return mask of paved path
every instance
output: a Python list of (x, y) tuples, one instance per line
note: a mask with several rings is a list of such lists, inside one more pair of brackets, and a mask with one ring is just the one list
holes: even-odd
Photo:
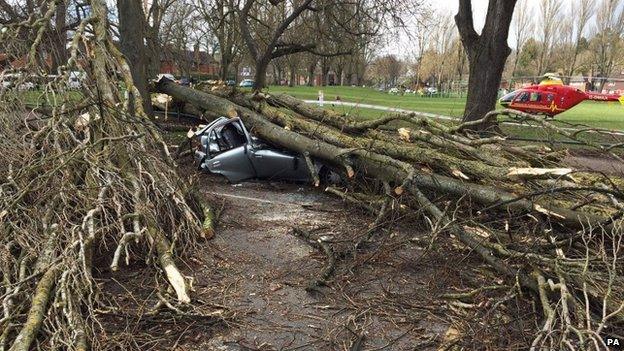
[[(347, 106), (359, 108), (364, 108), (373, 109), (391, 112), (408, 113), (416, 113), (430, 118), (434, 118), (446, 120), (458, 120), (458, 118), (453, 117), (449, 116), (429, 113), (417, 111), (398, 108), (376, 105), (361, 103), (350, 102), (340, 101), (325, 101), (324, 105), (332, 105)], [(304, 100), (304, 102), (311, 104), (318, 104), (318, 100)]]
[[(459, 120), (458, 118), (450, 116), (429, 113), (385, 106), (341, 101), (325, 101), (325, 106), (329, 105), (348, 106), (352, 107), (373, 109), (391, 112), (408, 113), (416, 113), (425, 117), (446, 120)], [(544, 128), (541, 126), (531, 125), (514, 122), (501, 122), (501, 124), (521, 126), (532, 128)], [(620, 136), (624, 136), (624, 131), (615, 131), (611, 132), (602, 132), (605, 134)], [(574, 132), (580, 130), (576, 128), (561, 127), (562, 130), (570, 131)], [(318, 100), (304, 100), (304, 102), (311, 104), (318, 104)]]

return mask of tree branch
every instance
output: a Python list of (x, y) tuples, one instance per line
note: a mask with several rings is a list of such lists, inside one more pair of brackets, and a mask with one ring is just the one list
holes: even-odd
[(249, 50), (251, 55), (253, 56), (254, 60), (258, 60), (259, 56), (258, 48), (251, 34), (247, 18), (254, 2), (254, 0), (247, 0), (244, 5), (240, 12), (240, 20), (239, 18), (241, 34)]
[(308, 51), (309, 52), (316, 47), (316, 44), (307, 44), (303, 45), (299, 44), (285, 44), (283, 45), (278, 45), (275, 49), (271, 54), (271, 59), (273, 59), (297, 53), (302, 52)]
[[(455, 17), (455, 21), (457, 25), (460, 35), (462, 41), (467, 51), (471, 51), (474, 49), (475, 43), (479, 40), (479, 36), (474, 27), (472, 8), (471, 0), (459, 0), (459, 7), (458, 12)], [(496, 0), (490, 0), (490, 7), (494, 6), (493, 2), (496, 2)]]
[(276, 44), (281, 36), (284, 32), (290, 25), (302, 12), (308, 8), (310, 4), (313, 0), (305, 0), (302, 4), (295, 9), (280, 25), (276, 30), (271, 41), (270, 40), (269, 49), (270, 51)]

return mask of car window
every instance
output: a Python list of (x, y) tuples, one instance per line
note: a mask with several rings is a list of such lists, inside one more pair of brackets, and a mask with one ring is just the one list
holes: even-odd
[(214, 130), (210, 132), (208, 143), (209, 151), (210, 155), (214, 155), (218, 154), (222, 151), (221, 150), (217, 137), (216, 131)]
[(215, 155), (237, 148), (246, 144), (247, 140), (243, 131), (237, 123), (229, 123), (219, 129), (216, 129), (211, 132), (209, 136), (209, 151), (211, 155)]
[(223, 151), (239, 147), (246, 143), (246, 139), (242, 131), (236, 123), (230, 123), (223, 126), (219, 134), (219, 139), (221, 140), (222, 150)]

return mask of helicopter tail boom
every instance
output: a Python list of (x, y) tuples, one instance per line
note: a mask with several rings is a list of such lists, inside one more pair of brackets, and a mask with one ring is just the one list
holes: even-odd
[(598, 101), (602, 101), (607, 102), (614, 101), (618, 101), (624, 104), (624, 96), (621, 96), (617, 94), (608, 94), (594, 93), (591, 92), (587, 93), (587, 100)]

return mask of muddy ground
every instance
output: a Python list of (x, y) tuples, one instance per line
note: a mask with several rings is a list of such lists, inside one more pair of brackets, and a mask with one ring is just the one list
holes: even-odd
[[(442, 343), (456, 334), (449, 327), (455, 317), (439, 294), (468, 290), (485, 284), (497, 284), (479, 270), (480, 263), (468, 251), (444, 249), (421, 232), (424, 224), (409, 220), (407, 226), (397, 227), (391, 222), (384, 223), (386, 229), (377, 232), (372, 243), (354, 251), (352, 246), (368, 229), (373, 220), (368, 214), (319, 189), (300, 184), (269, 182), (249, 182), (231, 185), (219, 176), (199, 174), (196, 183), (203, 193), (222, 207), (217, 233), (213, 239), (186, 252), (181, 266), (186, 274), (194, 276), (193, 297), (197, 310), (188, 312), (205, 315), (174, 319), (168, 310), (152, 316), (147, 314), (155, 303), (153, 276), (145, 276), (144, 262), (133, 262), (131, 266), (114, 274), (103, 268), (101, 276), (106, 294), (119, 305), (119, 309), (102, 314), (99, 318), (104, 321), (100, 340), (118, 342), (119, 349), (166, 350), (434, 350)], [(326, 286), (310, 288), (327, 261), (325, 253), (293, 234), (294, 227), (305, 230), (315, 237), (324, 236), (332, 245), (337, 261), (335, 272)], [(519, 332), (524, 328), (513, 321), (495, 322), (503, 334), (492, 333), (491, 327), (480, 321), (470, 331), (478, 341), (480, 335), (501, 335)], [(185, 174), (196, 174), (190, 166)], [(511, 345), (503, 343), (503, 350)]]

